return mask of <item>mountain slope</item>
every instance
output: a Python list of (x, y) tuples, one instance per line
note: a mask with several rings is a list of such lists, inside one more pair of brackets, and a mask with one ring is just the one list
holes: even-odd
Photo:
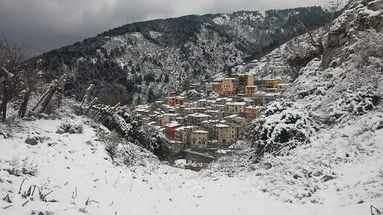
[(65, 72), (70, 73), (65, 89), (67, 95), (74, 95), (79, 97), (91, 82), (97, 85), (95, 93), (104, 103), (113, 104), (119, 101), (123, 103), (140, 103), (151, 102), (152, 98), (146, 97), (149, 93), (159, 97), (170, 91), (186, 87), (191, 83), (207, 79), (218, 72), (228, 72), (232, 66), (243, 62), (248, 59), (261, 56), (291, 38), (304, 32), (297, 24), (298, 19), (303, 20), (309, 28), (315, 28), (324, 24), (329, 16), (319, 7), (310, 7), (282, 10), (270, 10), (265, 13), (242, 11), (229, 14), (221, 14), (198, 16), (193, 15), (177, 18), (134, 23), (110, 30), (99, 35), (67, 47), (51, 51), (40, 56), (43, 60), (43, 68), (49, 80)]
[[(329, 33), (326, 49), (322, 58), (314, 58), (300, 70), (297, 78), (283, 94), (281, 99), (270, 104), (259, 119), (255, 120), (248, 131), (247, 138), (252, 147), (248, 150), (230, 158), (226, 158), (212, 165), (212, 172), (220, 171), (235, 175), (250, 171), (258, 175), (259, 188), (286, 202), (311, 202), (325, 204), (329, 202), (346, 207), (360, 206), (368, 209), (370, 203), (383, 208), (381, 200), (383, 195), (382, 173), (383, 161), (383, 117), (382, 113), (383, 79), (383, 0), (363, 1), (352, 1), (347, 5), (346, 9), (334, 22)], [(266, 59), (251, 63), (253, 68), (264, 65), (272, 66), (273, 62)], [(259, 76), (268, 75), (254, 68), (254, 73)], [(286, 60), (286, 55), (275, 52), (274, 55)], [(282, 76), (287, 75), (276, 67), (275, 72)], [(280, 66), (289, 68), (287, 61), (283, 61)], [(284, 50), (290, 43), (286, 43), (278, 50)], [(297, 51), (295, 55), (302, 55)]]

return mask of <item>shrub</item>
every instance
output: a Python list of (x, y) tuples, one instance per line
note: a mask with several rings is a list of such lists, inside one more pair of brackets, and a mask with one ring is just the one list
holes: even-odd
[(376, 94), (376, 90), (375, 90), (371, 88), (366, 88), (368, 89), (363, 89), (357, 92), (349, 92), (344, 95), (342, 100), (341, 100), (345, 105), (345, 109), (349, 112), (356, 115), (362, 115), (372, 110), (379, 100), (379, 98)]
[(61, 134), (65, 133), (74, 134), (79, 134), (83, 133), (83, 125), (80, 123), (76, 123), (68, 121), (61, 123), (56, 132), (57, 133)]
[(11, 161), (6, 161), (3, 170), (7, 171), (10, 175), (19, 176), (25, 175), (36, 176), (38, 171), (38, 165), (34, 163), (35, 162), (28, 157), (26, 157), (23, 159), (15, 158)]
[(283, 155), (289, 152), (287, 151), (299, 145), (309, 143), (309, 136), (317, 129), (312, 119), (304, 112), (287, 107), (281, 108), (280, 104), (276, 104), (271, 106), (264, 112), (268, 114), (256, 120), (253, 123), (248, 129), (246, 133), (246, 139), (252, 143), (255, 149), (256, 154), (260, 156), (266, 153), (270, 153), (274, 155)]

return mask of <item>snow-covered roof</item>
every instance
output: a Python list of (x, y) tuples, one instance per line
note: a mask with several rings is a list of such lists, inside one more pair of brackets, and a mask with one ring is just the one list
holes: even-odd
[(169, 96), (171, 97), (166, 97), (166, 99), (183, 99), (186, 97), (180, 96)]
[(202, 121), (202, 123), (216, 123), (220, 121), (218, 120), (204, 120), (206, 121)]
[(206, 117), (210, 117), (210, 115), (199, 113), (193, 113), (195, 114), (190, 114), (187, 116), (198, 118)]
[(175, 129), (177, 131), (181, 131), (185, 130), (185, 126), (182, 126)]
[(215, 126), (215, 127), (220, 128), (227, 128), (231, 126), (224, 124), (218, 124), (216, 125)]
[(230, 115), (225, 118), (234, 118), (239, 116), (236, 114), (232, 114), (234, 115)]
[(207, 134), (210, 132), (202, 130), (197, 130), (192, 132), (194, 133)]
[(171, 118), (171, 116), (175, 117), (179, 115), (180, 114), (172, 113), (167, 113), (162, 115), (166, 116), (170, 116)]
[(175, 121), (171, 122), (167, 124), (166, 123), (166, 127), (172, 127), (181, 126), (181, 124), (177, 122), (173, 122)]
[(147, 113), (151, 111), (150, 110), (142, 108), (138, 108), (140, 109), (135, 109), (136, 112), (143, 112)]
[(153, 125), (157, 122), (153, 121), (151, 121), (146, 124), (150, 125)]
[(245, 106), (246, 104), (246, 102), (229, 102), (227, 103), (226, 104), (226, 105), (233, 106)]
[(280, 96), (280, 93), (266, 93), (265, 96), (271, 96), (269, 97), (276, 96)]
[(214, 110), (210, 109), (212, 110), (208, 110), (205, 112), (210, 113), (219, 113), (222, 111), (218, 110)]
[(245, 108), (250, 109), (262, 109), (262, 107), (260, 106), (248, 106)]

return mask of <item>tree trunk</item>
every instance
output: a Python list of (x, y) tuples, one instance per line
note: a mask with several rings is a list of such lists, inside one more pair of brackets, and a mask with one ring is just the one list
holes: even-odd
[(49, 90), (47, 91), (46, 96), (42, 103), (41, 104), (41, 108), (40, 113), (46, 112), (45, 111), (48, 106), (48, 105), (55, 93), (59, 88), (62, 82), (65, 81), (65, 74), (61, 76), (61, 78), (52, 85), (51, 86)]
[(40, 113), (41, 113), (45, 112), (46, 108), (47, 108), (49, 103), (56, 91), (55, 86), (51, 86), (51, 88), (49, 90), (47, 95), (41, 105), (41, 108)]
[(23, 118), (24, 118), (26, 113), (28, 104), (32, 90), (30, 89), (28, 89), (28, 90), (24, 96), (23, 101), (18, 112), (18, 117)]
[(3, 86), (3, 99), (1, 107), (2, 117), (2, 121), (5, 122), (6, 120), (7, 109), (8, 97), (7, 87), (8, 81), (8, 74), (7, 76), (6, 74), (5, 79)]
[(92, 108), (93, 106), (97, 101), (98, 100), (97, 97), (93, 99), (87, 109), (85, 113), (86, 116)]

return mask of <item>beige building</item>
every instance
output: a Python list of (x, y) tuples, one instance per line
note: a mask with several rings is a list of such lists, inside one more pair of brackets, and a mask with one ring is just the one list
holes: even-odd
[(254, 84), (254, 75), (248, 74), (238, 74), (233, 76), (237, 79), (237, 81), (236, 92), (239, 93), (244, 93), (246, 89), (246, 86), (253, 86)]
[(252, 115), (256, 117), (260, 117), (259, 116), (261, 112), (261, 107), (257, 106), (249, 106), (245, 107), (245, 113), (246, 113), (250, 115)]
[(225, 119), (229, 122), (240, 126), (245, 127), (250, 124), (251, 120), (251, 119), (239, 116), (235, 114), (233, 115), (227, 116)]
[(232, 113), (241, 113), (245, 112), (245, 110), (246, 102), (228, 102), (230, 103), (226, 103), (226, 108), (227, 112)]
[(215, 125), (214, 126), (214, 140), (215, 138), (218, 142), (219, 143), (224, 143), (222, 144), (234, 142), (237, 138), (237, 130), (235, 126), (231, 126), (226, 124), (217, 124)]
[(208, 146), (208, 136), (209, 132), (207, 131), (201, 130), (197, 130), (192, 132), (191, 143), (192, 147), (199, 148), (207, 148)]
[(182, 133), (182, 142), (187, 146), (188, 146), (192, 144), (192, 135), (193, 131), (199, 130), (197, 126), (185, 126), (184, 128), (183, 126)]
[(177, 117), (179, 117), (179, 114), (171, 113), (166, 113), (168, 114), (163, 114), (163, 118), (165, 119), (163, 119), (165, 124), (168, 123), (172, 122), (173, 121), (177, 121)]
[(206, 107), (208, 104), (207, 100), (205, 99), (201, 99), (197, 101), (197, 107)]
[(183, 105), (184, 99), (184, 97), (179, 96), (175, 96), (173, 97), (169, 97), (165, 98), (165, 103), (168, 105), (174, 106), (179, 105)]
[(202, 122), (209, 119), (210, 117), (209, 115), (200, 113), (196, 113), (194, 114), (190, 114), (186, 117), (188, 117), (188, 123), (191, 125), (201, 125)]
[(183, 138), (184, 128), (186, 127), (182, 126), (180, 127), (179, 127), (175, 129), (174, 140), (179, 141), (181, 141), (182, 143)]
[(227, 95), (231, 95), (235, 94), (235, 87), (234, 80), (236, 79), (232, 78), (226, 78), (222, 80), (221, 94)]
[(257, 91), (257, 86), (253, 85), (249, 85), (245, 87), (245, 95), (254, 95)]
[(160, 126), (165, 126), (166, 123), (165, 122), (164, 115), (159, 115), (158, 117), (157, 115), (157, 120)]

